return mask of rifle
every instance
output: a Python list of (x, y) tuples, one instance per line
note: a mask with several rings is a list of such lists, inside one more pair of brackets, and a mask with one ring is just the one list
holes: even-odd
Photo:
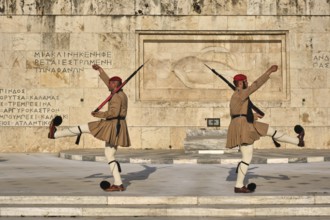
[(94, 112), (98, 112), (106, 103), (110, 101), (114, 94), (121, 90), (129, 80), (134, 77), (137, 72), (144, 66), (144, 64), (148, 62), (150, 60), (148, 60), (144, 63), (128, 77), (122, 84), (118, 87), (103, 101), (94, 111)]
[[(221, 75), (214, 69), (205, 64), (204, 65), (208, 68), (212, 71), (212, 72), (223, 80), (231, 89), (235, 91), (236, 87), (225, 78)], [(252, 109), (256, 112), (262, 116), (266, 115), (262, 112), (259, 108), (254, 105), (250, 99), (251, 98), (248, 98), (250, 102), (251, 106)]]

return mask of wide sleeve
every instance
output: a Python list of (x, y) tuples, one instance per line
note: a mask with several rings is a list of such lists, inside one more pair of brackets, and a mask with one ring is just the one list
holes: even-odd
[(242, 90), (242, 92), (240, 94), (240, 98), (243, 100), (247, 99), (250, 95), (260, 88), (262, 85), (266, 83), (269, 78), (269, 74), (267, 72), (262, 75), (256, 80), (246, 89)]
[(109, 89), (109, 79), (110, 79), (103, 69), (100, 71), (99, 70), (99, 75), (101, 79)]

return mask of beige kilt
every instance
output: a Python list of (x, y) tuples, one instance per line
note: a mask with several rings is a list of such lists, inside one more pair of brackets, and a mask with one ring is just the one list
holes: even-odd
[(229, 126), (227, 136), (227, 142), (226, 147), (229, 148), (233, 148), (237, 146), (244, 145), (242, 144), (250, 145), (252, 144), (262, 136), (266, 136), (269, 125), (265, 123), (254, 121), (254, 123), (248, 123), (246, 117), (239, 117), (232, 119), (232, 120)]
[(117, 130), (117, 123), (118, 119), (115, 119), (111, 120), (104, 120), (96, 121), (88, 123), (89, 129), (92, 135), (96, 138), (100, 140), (106, 141), (108, 143), (113, 146), (116, 146), (129, 147), (131, 144), (127, 127), (126, 120), (119, 120), (120, 122), (120, 127), (118, 136), (116, 136)]

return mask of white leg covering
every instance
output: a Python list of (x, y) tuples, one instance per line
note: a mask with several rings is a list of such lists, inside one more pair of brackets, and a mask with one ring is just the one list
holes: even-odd
[(110, 166), (110, 170), (114, 178), (114, 185), (116, 185), (118, 186), (122, 184), (122, 182), (118, 167), (116, 162), (113, 162), (111, 161), (115, 161), (115, 156), (117, 149), (117, 147), (113, 147), (107, 146), (105, 148), (105, 155), (108, 162), (108, 163), (111, 162), (109, 165)]
[(76, 136), (80, 134), (80, 131), (81, 130), (82, 133), (90, 133), (90, 131), (88, 125), (89, 124), (84, 124), (86, 125), (80, 125), (80, 130), (79, 129), (78, 126), (65, 129), (61, 130), (57, 130), (54, 135), (55, 140), (56, 138), (65, 137)]
[(275, 131), (277, 132), (276, 133), (274, 137), (275, 140), (279, 142), (289, 143), (291, 144), (298, 145), (299, 141), (300, 140), (296, 137), (293, 137), (289, 136), (286, 134), (282, 132), (278, 131), (276, 131), (274, 128), (270, 127), (269, 127), (267, 132), (267, 136), (268, 136), (272, 137), (274, 135)]
[(243, 146), (240, 146), (240, 150), (242, 154), (242, 162), (238, 165), (237, 170), (238, 171), (237, 176), (236, 186), (234, 187), (241, 188), (244, 186), (244, 181), (246, 173), (247, 173), (248, 167), (251, 161), (252, 161), (253, 151), (253, 145), (247, 145)]

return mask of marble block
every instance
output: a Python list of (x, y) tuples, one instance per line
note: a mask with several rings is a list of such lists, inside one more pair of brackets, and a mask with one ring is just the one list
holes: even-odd
[(227, 149), (225, 148), (227, 136), (227, 130), (225, 129), (218, 130), (214, 129), (188, 129), (186, 133), (186, 137), (184, 140), (184, 146), (185, 152), (196, 153), (202, 150), (203, 150), (204, 153), (206, 150), (223, 150), (224, 153)]

